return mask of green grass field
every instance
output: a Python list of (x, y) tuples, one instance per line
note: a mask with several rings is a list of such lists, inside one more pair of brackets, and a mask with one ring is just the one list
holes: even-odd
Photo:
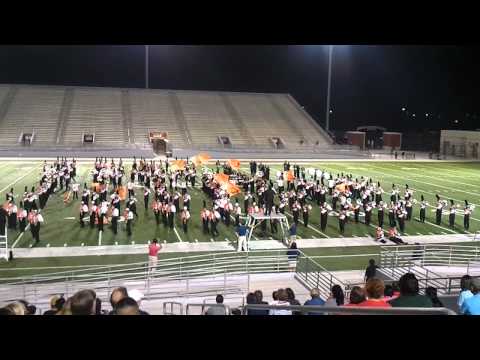
[[(439, 195), (444, 199), (452, 199), (463, 208), (465, 198), (477, 206), (471, 217), (469, 233), (480, 231), (480, 218), (478, 207), (480, 203), (480, 163), (416, 162), (353, 162), (331, 161), (327, 162), (304, 164), (302, 166), (322, 169), (334, 174), (343, 172), (357, 177), (364, 176), (380, 182), (383, 188), (388, 192), (393, 182), (403, 190), (406, 183), (415, 190), (414, 198), (418, 200), (422, 194), (431, 205), (436, 205), (435, 194)], [(192, 197), (191, 208), (192, 218), (190, 222), (188, 235), (184, 233), (178, 220), (174, 232), (162, 225), (156, 226), (152, 210), (144, 211), (142, 191), (139, 187), (137, 193), (139, 219), (135, 221), (131, 238), (127, 237), (124, 227), (119, 228), (119, 233), (115, 236), (107, 225), (102, 236), (102, 245), (129, 244), (133, 241), (137, 244), (146, 244), (148, 240), (155, 237), (168, 243), (182, 242), (210, 242), (212, 237), (202, 234), (199, 212), (204, 199), (210, 204), (209, 200), (199, 188), (189, 190)], [(72, 201), (66, 206), (63, 202), (63, 192), (52, 196), (43, 212), (45, 222), (41, 228), (39, 246), (62, 247), (98, 245), (99, 237), (97, 229), (80, 228), (78, 221), (80, 200)], [(16, 259), (11, 263), (2, 263), (0, 269), (30, 267), (64, 267), (135, 262), (145, 260), (145, 255), (113, 255), (111, 256), (91, 256), (60, 258), (30, 259)], [(0, 163), (0, 195), (3, 199), (12, 186), (16, 194), (21, 196), (25, 186), (36, 186), (40, 178), (42, 162), (5, 161)], [(447, 224), (448, 220), (445, 215), (440, 227), (434, 224), (434, 208), (427, 210), (427, 224), (422, 224), (417, 221), (419, 208), (414, 206), (412, 221), (406, 223), (405, 235), (435, 235), (459, 233), (466, 233), (463, 229), (463, 215), (457, 215), (455, 230), (450, 229)], [(313, 238), (339, 237), (337, 218), (329, 217), (327, 229), (322, 234), (319, 223), (320, 217), (318, 208), (314, 203), (310, 216), (310, 224), (308, 228), (300, 224), (297, 235), (302, 239)], [(306, 250), (309, 254), (317, 256), (366, 253), (375, 254), (379, 252), (379, 247), (353, 247), (351, 248), (323, 248)], [(344, 237), (373, 235), (377, 222), (376, 209), (372, 214), (372, 225), (348, 223)], [(356, 260), (324, 259), (326, 265), (332, 270), (362, 268), (367, 259), (360, 258)], [(23, 235), (10, 230), (8, 234), (10, 246), (21, 247), (29, 247), (32, 243), (32, 234), (27, 230)], [(92, 182), (89, 173), (93, 164), (80, 162), (77, 171), (79, 183)], [(235, 240), (234, 228), (219, 224), (219, 235), (213, 241)], [(271, 173), (273, 178), (276, 170), (282, 170), (282, 164), (271, 165)], [(181, 253), (162, 254), (162, 256), (182, 256)], [(243, 195), (239, 195), (238, 199), (243, 209)], [(127, 173), (129, 173), (131, 162), (126, 160)], [(242, 171), (248, 171), (248, 164), (242, 164)], [(384, 201), (390, 197), (384, 193)], [(2, 277), (7, 276), (2, 270)]]
[[(383, 188), (388, 192), (393, 182), (402, 188), (407, 184), (415, 190), (414, 197), (419, 200), (422, 193), (431, 205), (435, 205), (435, 194), (439, 194), (442, 198), (451, 199), (462, 206), (465, 199), (474, 204), (480, 204), (480, 164), (474, 163), (385, 162), (327, 162), (308, 164), (304, 166), (325, 169), (331, 173), (351, 173), (354, 177), (366, 176), (381, 182)], [(211, 236), (205, 236), (202, 232), (199, 214), (204, 198), (209, 203), (207, 198), (200, 189), (189, 190), (192, 196), (192, 218), (189, 224), (189, 231), (185, 235), (178, 220), (174, 231), (161, 225), (156, 226), (152, 210), (144, 211), (142, 189), (137, 189), (139, 219), (134, 222), (133, 237), (128, 238), (122, 225), (116, 237), (107, 226), (102, 236), (102, 245), (129, 244), (133, 241), (137, 244), (145, 243), (154, 236), (165, 242), (177, 242), (211, 241)], [(40, 235), (41, 241), (38, 246), (90, 246), (98, 245), (99, 237), (98, 229), (80, 228), (78, 221), (79, 200), (73, 201), (66, 205), (63, 202), (63, 193), (52, 195), (43, 213), (46, 222), (42, 226)], [(23, 193), (24, 186), (37, 185), (40, 176), (41, 162), (28, 162), (22, 163), (2, 162), (0, 166), (0, 196), (4, 196), (12, 186), (17, 194)], [(415, 220), (418, 216), (419, 208), (414, 206), (414, 219), (406, 224), (405, 235), (425, 235), (463, 233), (463, 215), (456, 215), (456, 227), (453, 231), (447, 224), (447, 217), (445, 215), (441, 226), (434, 225), (434, 208), (427, 209), (427, 224), (422, 224)], [(310, 215), (310, 228), (299, 224), (298, 235), (302, 238), (339, 237), (337, 217), (329, 217), (328, 225), (325, 232), (320, 232), (318, 208), (313, 204), (313, 209)], [(344, 237), (373, 235), (377, 222), (375, 209), (372, 214), (372, 226), (368, 227), (364, 223), (356, 224), (349, 222)], [(9, 244), (18, 247), (28, 247), (32, 242), (32, 236), (28, 230), (22, 237), (17, 231), (9, 231)], [(236, 239), (233, 226), (227, 227), (223, 224), (218, 224), (219, 235), (214, 240)], [(79, 182), (92, 182), (88, 174), (92, 165), (81, 163), (78, 167)], [(480, 230), (480, 216), (476, 208), (471, 218), (470, 233)], [(271, 166), (273, 174), (281, 168), (281, 164)], [(238, 195), (239, 200), (243, 208), (243, 195)], [(242, 165), (242, 170), (247, 171), (246, 167)], [(388, 198), (385, 193), (384, 200)]]

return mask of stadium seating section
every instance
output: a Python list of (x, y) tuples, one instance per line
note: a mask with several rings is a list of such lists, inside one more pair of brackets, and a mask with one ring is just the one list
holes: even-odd
[(0, 85), (0, 140), (3, 146), (21, 146), (22, 134), (33, 134), (32, 147), (64, 146), (69, 148), (87, 146), (83, 141), (83, 134), (95, 134), (94, 146), (117, 148), (148, 145), (148, 132), (153, 131), (166, 131), (173, 148), (200, 147), (223, 148), (221, 138), (229, 138), (228, 145), (237, 148), (274, 148), (272, 137), (280, 138), (285, 148), (298, 149), (306, 147), (328, 147), (331, 142), (329, 136), (303, 109), (289, 94), (228, 93), (224, 92), (152, 90), (134, 89), (12, 85)]

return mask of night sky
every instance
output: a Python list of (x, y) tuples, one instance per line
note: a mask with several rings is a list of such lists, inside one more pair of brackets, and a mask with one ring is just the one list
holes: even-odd
[[(380, 125), (392, 130), (409, 130), (451, 128), (480, 129), (480, 50), (474, 47), (436, 46), (391, 46), (343, 45), (334, 47), (331, 107), (334, 111), (330, 121), (335, 130), (350, 130), (362, 125)], [(328, 59), (327, 46), (292, 45), (288, 46), (203, 46), (151, 45), (150, 50), (150, 87), (162, 89), (243, 91), (258, 92), (283, 92), (292, 94), (309, 113), (323, 125), (325, 120)], [(126, 87), (144, 87), (144, 47), (136, 45), (124, 46), (90, 46), (0, 46), (0, 83)], [(409, 110), (409, 118), (401, 111), (404, 106)]]

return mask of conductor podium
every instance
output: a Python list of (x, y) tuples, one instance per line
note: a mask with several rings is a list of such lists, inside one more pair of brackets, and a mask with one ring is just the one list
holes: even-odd
[(257, 227), (261, 225), (265, 222), (270, 222), (271, 225), (273, 221), (278, 229), (280, 234), (282, 243), (286, 245), (288, 244), (288, 232), (289, 226), (287, 218), (285, 215), (278, 213), (272, 213), (269, 215), (262, 214), (258, 214), (254, 213), (248, 215), (246, 226), (248, 227), (247, 242), (247, 247), (249, 248), (250, 241), (254, 231)]

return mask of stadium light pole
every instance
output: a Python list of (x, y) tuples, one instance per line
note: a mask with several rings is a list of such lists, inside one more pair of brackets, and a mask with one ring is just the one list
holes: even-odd
[(145, 45), (145, 88), (148, 89), (149, 89), (149, 46), (147, 45)]
[(333, 45), (329, 45), (329, 56), (328, 75), (327, 96), (326, 120), (326, 124), (325, 127), (327, 132), (329, 132), (330, 126), (330, 103), (331, 83), (332, 62), (333, 52)]

